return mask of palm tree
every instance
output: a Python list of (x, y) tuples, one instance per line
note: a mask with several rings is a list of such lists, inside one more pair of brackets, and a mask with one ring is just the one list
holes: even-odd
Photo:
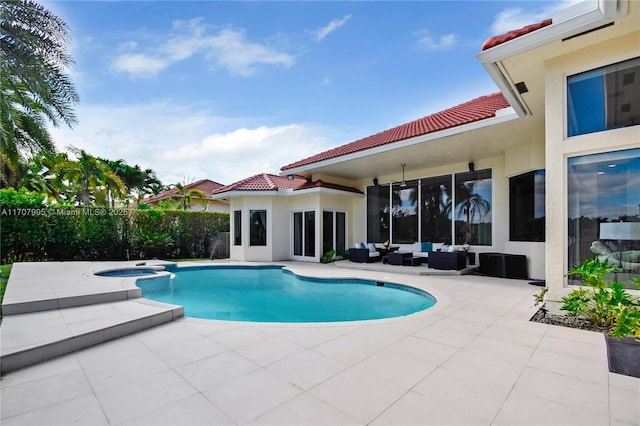
[(47, 120), (57, 127), (63, 123), (71, 127), (77, 122), (73, 109), (79, 98), (70, 80), (64, 70), (74, 62), (67, 53), (68, 31), (66, 23), (47, 9), (30, 0), (0, 1), (0, 152), (3, 162), (9, 162), (14, 169), (25, 154), (43, 151), (53, 153), (54, 146), (46, 127)]
[(58, 165), (68, 161), (68, 157), (66, 153), (58, 153), (54, 154), (42, 153), (29, 159), (25, 166), (26, 170), (22, 179), (21, 186), (33, 191), (39, 192), (46, 195), (50, 202), (54, 200), (59, 201), (66, 199), (67, 188), (60, 173), (54, 172)]
[(87, 153), (86, 151), (71, 146), (66, 148), (77, 157), (77, 161), (67, 161), (58, 165), (55, 172), (60, 173), (68, 180), (79, 206), (85, 206), (90, 205), (94, 202), (103, 205), (108, 204), (109, 200), (125, 198), (126, 194), (125, 184), (122, 181), (105, 162)]
[(187, 184), (183, 183), (178, 183), (174, 185), (174, 189), (178, 190), (179, 194), (182, 198), (182, 208), (186, 211), (188, 207), (190, 207), (193, 198), (197, 198), (202, 200), (206, 200), (206, 195), (203, 191), (196, 189), (189, 189)]
[(484, 217), (491, 209), (491, 204), (479, 194), (475, 192), (475, 187), (478, 182), (478, 180), (459, 183), (456, 188), (457, 216), (466, 216), (466, 241), (471, 243), (471, 221), (477, 216)]

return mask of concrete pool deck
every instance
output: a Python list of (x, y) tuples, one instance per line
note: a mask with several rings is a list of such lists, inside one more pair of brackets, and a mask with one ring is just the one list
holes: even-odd
[[(473, 276), (416, 276), (387, 271), (350, 270), (330, 265), (278, 261), (299, 275), (382, 280), (415, 286), (436, 295), (438, 302), (432, 309), (401, 318), (361, 322), (322, 324), (262, 324), (181, 318), (179, 311), (164, 315), (165, 324), (146, 323), (144, 327), (124, 326), (119, 336), (103, 335), (104, 342), (6, 373), (1, 380), (1, 424), (388, 424), (449, 424), (640, 425), (640, 379), (608, 373), (603, 334), (528, 322), (535, 311), (532, 295), (540, 290), (526, 281)], [(112, 268), (114, 263), (67, 262), (15, 265), (7, 291), (9, 303), (50, 300), (67, 300), (57, 307), (46, 301), (46, 311), (5, 315), (0, 330), (3, 358), (22, 338), (34, 342), (50, 339), (53, 333), (67, 330), (72, 336), (86, 334), (91, 326), (112, 329), (105, 319), (123, 324), (162, 307), (139, 298), (130, 284), (134, 278), (94, 278), (91, 271)], [(66, 306), (69, 297), (82, 297), (88, 305)], [(28, 336), (21, 335), (21, 327), (30, 332)]]

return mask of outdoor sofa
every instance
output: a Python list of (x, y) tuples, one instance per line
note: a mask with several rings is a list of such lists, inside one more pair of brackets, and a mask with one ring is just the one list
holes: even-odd
[(353, 262), (364, 263), (370, 263), (377, 262), (381, 261), (382, 257), (381, 250), (376, 247), (374, 243), (369, 243), (365, 245), (364, 243), (359, 243), (356, 247), (349, 249), (349, 260)]

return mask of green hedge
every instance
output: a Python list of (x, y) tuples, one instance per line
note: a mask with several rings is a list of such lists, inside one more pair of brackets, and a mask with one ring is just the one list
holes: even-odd
[(22, 190), (18, 192), (12, 189), (0, 191), (0, 256), (2, 264), (23, 261), (98, 260), (118, 260), (152, 258), (201, 258), (210, 256), (212, 240), (220, 233), (229, 231), (229, 214), (224, 213), (96, 208), (57, 207), (46, 205), (43, 195)]

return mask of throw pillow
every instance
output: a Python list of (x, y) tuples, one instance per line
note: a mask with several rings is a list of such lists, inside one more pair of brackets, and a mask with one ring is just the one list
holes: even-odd
[(431, 242), (422, 242), (421, 245), (421, 251), (424, 252), (428, 252), (432, 251), (433, 245)]
[(368, 243), (367, 245), (369, 249), (370, 252), (373, 253), (377, 252), (376, 248), (374, 243)]
[(359, 248), (363, 249), (366, 248), (367, 248), (364, 242), (361, 242)]

